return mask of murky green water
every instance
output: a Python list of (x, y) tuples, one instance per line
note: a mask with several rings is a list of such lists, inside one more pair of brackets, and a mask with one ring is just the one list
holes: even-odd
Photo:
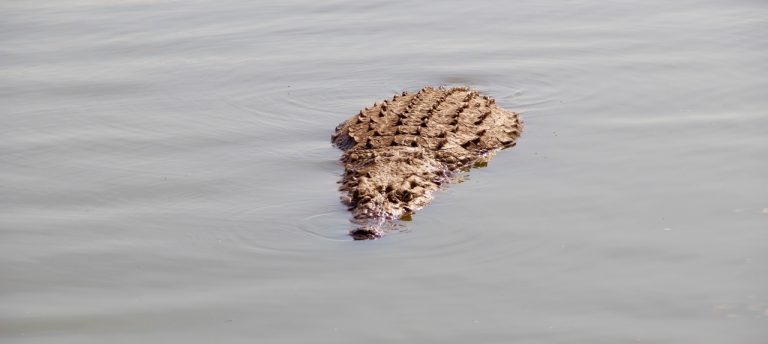
[[(768, 18), (768, 4), (762, 1), (696, 1), (644, 2), (556, 1), (523, 2), (197, 1), (6, 1), (0, 4), (0, 336), (2, 343), (618, 343), (768, 343)], [(328, 141), (335, 126), (372, 101), (427, 85), (467, 85), (482, 91), (524, 116), (527, 129), (516, 148), (501, 152), (486, 169), (473, 170), (468, 181), (439, 194), (433, 204), (417, 214), (404, 232), (371, 242), (352, 242), (347, 236), (349, 214), (338, 201), (339, 152)]]

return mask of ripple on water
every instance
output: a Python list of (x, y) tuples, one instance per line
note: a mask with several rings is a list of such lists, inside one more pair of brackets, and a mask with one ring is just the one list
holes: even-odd
[(317, 130), (318, 127), (328, 127), (329, 135), (335, 126), (334, 122), (339, 116), (338, 110), (341, 106), (341, 96), (342, 90), (332, 89), (318, 85), (314, 87), (310, 83), (299, 86), (293, 86), (264, 90), (249, 90), (245, 92), (228, 94), (224, 101), (227, 104), (240, 110), (253, 114), (254, 121), (268, 128), (290, 132), (298, 130), (305, 131)]
[(556, 85), (552, 77), (541, 73), (537, 73), (524, 70), (516, 70), (505, 73), (490, 74), (486, 73), (464, 73), (458, 74), (452, 71), (443, 71), (444, 73), (435, 75), (436, 83), (440, 85), (453, 86), (468, 86), (495, 98), (503, 107), (516, 112), (525, 112), (546, 109), (564, 101), (562, 89)]
[(338, 211), (330, 211), (307, 216), (301, 219), (298, 224), (298, 229), (311, 236), (325, 240), (338, 241), (348, 241), (352, 240), (348, 233), (354, 227), (349, 221), (349, 217), (339, 213)]

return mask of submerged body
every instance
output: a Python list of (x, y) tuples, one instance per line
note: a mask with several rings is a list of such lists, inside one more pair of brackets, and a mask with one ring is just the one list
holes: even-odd
[(416, 93), (404, 93), (366, 108), (338, 126), (331, 141), (344, 152), (341, 159), (346, 170), (340, 182), (343, 202), (349, 206), (355, 222), (362, 226), (350, 233), (356, 239), (371, 239), (380, 236), (382, 231), (396, 220), (426, 206), (432, 199), (432, 193), (451, 180), (456, 173), (491, 159), (498, 150), (513, 146), (523, 130), (523, 123), (516, 113), (499, 108), (493, 99), (466, 88), (436, 88), (426, 87)]

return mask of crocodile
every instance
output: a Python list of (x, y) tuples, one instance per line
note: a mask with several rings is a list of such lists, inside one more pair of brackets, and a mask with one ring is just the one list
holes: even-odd
[(500, 108), (493, 99), (467, 87), (426, 87), (416, 92), (402, 92), (389, 99), (376, 102), (337, 126), (331, 138), (333, 144), (344, 152), (340, 158), (345, 170), (340, 182), (341, 201), (349, 207), (356, 228), (349, 232), (354, 240), (375, 239), (395, 227), (397, 220), (409, 220), (413, 213), (431, 202), (433, 193), (448, 184), (461, 180), (462, 173), (473, 167), (484, 166), (500, 150), (514, 146), (523, 129), (523, 122), (517, 113)]

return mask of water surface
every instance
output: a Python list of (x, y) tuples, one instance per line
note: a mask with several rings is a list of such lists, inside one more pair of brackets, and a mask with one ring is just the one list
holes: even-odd
[[(2, 343), (386, 343), (768, 343), (768, 76), (768, 5), (762, 1), (539, 1), (535, 2), (299, 1), (7, 1), (0, 4), (0, 323)], [(472, 171), (467, 181), (438, 194), (434, 203), (418, 213), (403, 232), (372, 242), (353, 242), (347, 237), (349, 213), (338, 201), (339, 153), (329, 142), (334, 127), (364, 106), (403, 90), (415, 90), (427, 85), (470, 86), (496, 98), (501, 106), (522, 113), (527, 128), (517, 147), (502, 152), (485, 168)]]

